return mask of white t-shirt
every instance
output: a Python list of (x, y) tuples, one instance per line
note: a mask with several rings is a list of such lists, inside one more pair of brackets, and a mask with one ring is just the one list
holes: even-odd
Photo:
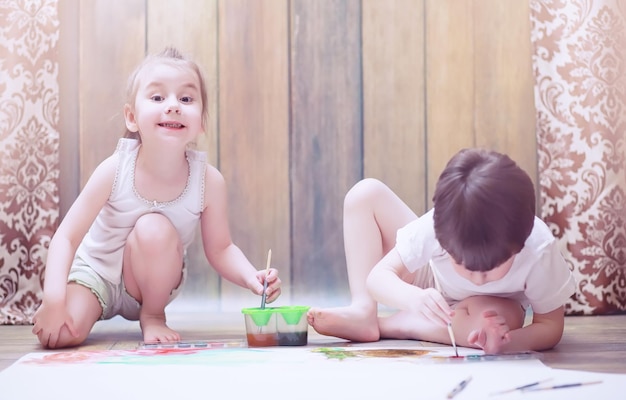
[(575, 291), (575, 282), (573, 276), (559, 250), (555, 238), (545, 223), (535, 216), (534, 226), (521, 251), (515, 256), (511, 269), (502, 279), (481, 285), (476, 285), (455, 272), (450, 255), (441, 247), (435, 235), (433, 217), (435, 209), (431, 210), (416, 220), (408, 224), (397, 232), (396, 244), (395, 248), (407, 269), (411, 272), (430, 264), (437, 286), (446, 300), (452, 304), (471, 296), (480, 295), (491, 295), (515, 299), (525, 307), (530, 305), (534, 312), (543, 314), (554, 310), (563, 305)]

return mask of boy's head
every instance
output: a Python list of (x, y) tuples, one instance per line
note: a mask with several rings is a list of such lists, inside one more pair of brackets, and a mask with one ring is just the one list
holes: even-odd
[[(155, 64), (164, 64), (178, 68), (184, 68), (189, 70), (196, 74), (200, 85), (200, 95), (202, 103), (202, 126), (205, 130), (208, 117), (208, 97), (206, 83), (202, 72), (199, 66), (193, 61), (187, 58), (178, 49), (171, 47), (166, 47), (164, 50), (156, 54), (149, 55), (140, 63), (129, 77), (126, 90), (126, 100), (127, 104), (133, 104), (136, 98), (142, 75), (147, 68)], [(130, 131), (127, 129), (124, 135), (126, 137), (140, 139), (139, 133)]]
[(433, 198), (434, 206), (434, 227), (436, 236), (442, 248), (448, 252), (455, 262), (472, 271), (489, 271), (500, 265), (522, 249), (533, 228), (535, 212), (535, 197), (534, 188), (530, 177), (507, 156), (496, 152), (477, 149), (465, 149), (456, 154), (448, 163), (438, 180)]

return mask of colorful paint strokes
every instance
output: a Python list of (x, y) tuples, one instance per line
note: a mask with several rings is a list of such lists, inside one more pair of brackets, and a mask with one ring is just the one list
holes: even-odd
[(357, 357), (364, 358), (397, 358), (418, 357), (422, 357), (432, 352), (428, 350), (404, 349), (362, 349), (358, 350), (342, 348), (317, 348), (312, 350), (312, 352), (322, 353), (329, 359), (345, 360), (344, 359)]

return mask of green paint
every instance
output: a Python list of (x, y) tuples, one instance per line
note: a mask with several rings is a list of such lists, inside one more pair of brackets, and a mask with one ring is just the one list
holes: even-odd
[(342, 360), (353, 357), (374, 358), (391, 358), (422, 357), (429, 354), (431, 350), (413, 349), (364, 349), (354, 348), (349, 350), (341, 348), (319, 348), (312, 351), (322, 353), (329, 359), (335, 359)]
[(311, 351), (321, 353), (325, 355), (329, 359), (334, 359), (343, 360), (347, 358), (357, 357), (357, 353), (343, 349), (337, 348), (318, 348)]

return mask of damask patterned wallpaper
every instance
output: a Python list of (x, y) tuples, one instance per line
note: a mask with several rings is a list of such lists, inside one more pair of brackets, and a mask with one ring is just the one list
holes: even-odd
[(531, 5), (532, 39), (535, 49), (533, 59), (536, 82), (535, 97), (537, 112), (537, 127), (540, 193), (542, 204), (542, 215), (560, 241), (564, 255), (575, 274), (578, 286), (577, 293), (566, 306), (568, 314), (606, 314), (626, 311), (626, 64), (624, 54), (626, 50), (626, 33), (621, 0), (532, 0)]
[(0, 324), (29, 324), (40, 301), (44, 265), (48, 245), (59, 219), (59, 196), (58, 189), (59, 167), (59, 134), (57, 130), (59, 110), (58, 64), (56, 48), (59, 37), (59, 22), (57, 12), (57, 0), (0, 0), (0, 100)]

